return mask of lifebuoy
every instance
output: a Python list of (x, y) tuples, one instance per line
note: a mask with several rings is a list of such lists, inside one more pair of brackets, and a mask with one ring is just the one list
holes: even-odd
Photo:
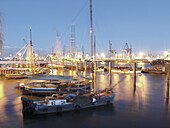
[(58, 106), (60, 107), (57, 107), (57, 112), (62, 112), (62, 107)]

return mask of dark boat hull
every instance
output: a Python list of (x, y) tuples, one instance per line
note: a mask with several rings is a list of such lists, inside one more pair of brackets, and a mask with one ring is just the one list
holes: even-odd
[(33, 100), (29, 99), (24, 97), (21, 99), (23, 104), (23, 112), (27, 113), (28, 111), (28, 113), (37, 114), (42, 114), (53, 113), (69, 111), (77, 110), (93, 107), (102, 106), (100, 105), (105, 105), (113, 103), (113, 100), (115, 96), (116, 95), (112, 94), (111, 95), (99, 98), (95, 103), (91, 103), (93, 102), (86, 104), (81, 104), (83, 105), (77, 104), (72, 104), (56, 105), (51, 106), (37, 105), (33, 104)]

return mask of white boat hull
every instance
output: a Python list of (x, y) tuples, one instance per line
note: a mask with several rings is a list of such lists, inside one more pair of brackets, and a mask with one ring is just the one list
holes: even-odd
[[(128, 74), (132, 74), (133, 72), (133, 70), (120, 70), (112, 69), (111, 72), (116, 73), (121, 73)], [(137, 70), (136, 73), (136, 74), (140, 74), (141, 72), (141, 70)]]

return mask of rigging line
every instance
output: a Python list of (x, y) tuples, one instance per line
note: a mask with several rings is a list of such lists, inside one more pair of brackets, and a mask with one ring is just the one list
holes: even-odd
[(123, 78), (122, 78), (115, 84), (114, 84), (112, 88), (116, 87), (118, 84), (122, 82), (122, 80), (127, 76), (123, 76)]
[[(22, 47), (13, 57), (16, 57), (19, 52), (23, 50), (26, 45)], [(8, 63), (12, 61), (10, 60), (8, 61), (6, 62)]]
[[(72, 20), (72, 22), (74, 22), (83, 10), (85, 7), (85, 6), (89, 0), (86, 0), (85, 4), (83, 4), (83, 6), (78, 12)], [(65, 35), (68, 31), (71, 26), (71, 23), (66, 29), (62, 35), (60, 39), (64, 38), (63, 37), (64, 35), (65, 37)]]
[(69, 30), (71, 26), (71, 24), (69, 24), (67, 28), (65, 30), (63, 34), (61, 34), (60, 39), (60, 40), (63, 39), (63, 38)]
[(23, 53), (21, 57), (22, 59), (24, 55), (27, 50), (27, 48), (26, 48)]
[[(93, 14), (94, 16), (94, 23), (95, 21), (94, 27), (95, 25), (99, 34), (100, 39), (101, 37), (102, 45), (103, 43), (103, 38), (102, 34), (100, 30), (101, 30), (97, 21), (97, 19), (95, 13)], [(101, 46), (100, 43), (99, 45)]]
[[(90, 44), (88, 32), (89, 32), (89, 29), (85, 29), (87, 30), (83, 31), (82, 36), (80, 38), (80, 42), (83, 47), (84, 45), (84, 48), (86, 48), (88, 44)], [(86, 51), (87, 50), (85, 50), (85, 51)]]
[(86, 7), (87, 3), (89, 0), (85, 0), (87, 1), (83, 4), (82, 8), (80, 8), (80, 9), (73, 19), (72, 18), (73, 23), (76, 19), (84, 9)]
[(26, 46), (26, 45), (20, 49), (15, 55), (14, 57), (18, 55), (16, 54), (19, 54)]

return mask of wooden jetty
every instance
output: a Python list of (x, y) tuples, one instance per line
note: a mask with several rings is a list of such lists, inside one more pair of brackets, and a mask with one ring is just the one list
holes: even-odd
[(25, 70), (18, 68), (17, 70), (14, 68), (0, 68), (0, 76), (3, 76), (9, 74), (21, 74), (21, 72), (29, 72), (29, 69), (23, 69)]

